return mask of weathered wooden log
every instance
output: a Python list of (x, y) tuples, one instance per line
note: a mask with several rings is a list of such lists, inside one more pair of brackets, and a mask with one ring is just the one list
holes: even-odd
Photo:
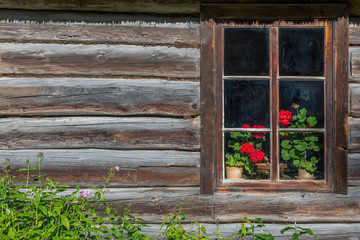
[(133, 12), (138, 13), (151, 13), (170, 14), (168, 13), (177, 14), (199, 14), (200, 6), (200, 0), (186, 0), (178, 1), (180, 0), (162, 1), (157, 0), (155, 1), (142, 0), (132, 1), (124, 1), (112, 0), (104, 2), (97, 0), (88, 1), (84, 2), (80, 0), (71, 1), (47, 0), (42, 0), (30, 3), (25, 0), (15, 1), (5, 0), (0, 3), (0, 8), (18, 9), (37, 10), (63, 10), (88, 11), (122, 12), (129, 13)]
[(360, 118), (356, 118), (350, 117), (348, 119), (348, 130), (349, 128), (348, 135), (348, 148), (351, 149), (356, 149), (360, 148)]
[(350, 83), (349, 86), (349, 115), (352, 116), (356, 117), (360, 117), (360, 84), (354, 83)]
[(350, 72), (349, 75), (349, 79), (352, 81), (356, 81), (356, 82), (360, 81), (360, 47), (356, 46), (350, 46), (349, 49), (349, 67)]
[(76, 17), (80, 22), (62, 22), (58, 23), (50, 22), (45, 22), (41, 23), (35, 22), (26, 22), (18, 21), (14, 22), (4, 21), (0, 22), (0, 39), (4, 40), (25, 41), (54, 41), (65, 42), (63, 41), (78, 42), (107, 43), (114, 44), (124, 43), (135, 44), (165, 45), (165, 44), (182, 46), (195, 48), (199, 47), (200, 37), (200, 32), (198, 23), (194, 22), (174, 22), (170, 19), (172, 22), (167, 23), (163, 22), (152, 22), (140, 21), (113, 23), (102, 23), (102, 16), (95, 15), (94, 17), (100, 23), (87, 23), (81, 22), (82, 15), (77, 14)]
[(360, 186), (360, 154), (358, 153), (352, 153), (348, 155), (348, 183), (349, 185), (353, 185)]
[(130, 45), (93, 45), (71, 44), (64, 45), (58, 44), (22, 44), (4, 43), (0, 45), (0, 53), (1, 57), (0, 66), (0, 73), (5, 74), (54, 74), (69, 75), (73, 74), (92, 75), (129, 75), (170, 77), (183, 78), (199, 78), (199, 49), (167, 47), (163, 46), (149, 47)]
[(187, 116), (194, 116), (199, 114), (199, 82), (188, 82), (170, 81), (154, 79), (100, 79), (86, 78), (87, 79), (72, 78), (0, 78), (0, 116), (13, 115), (11, 116), (44, 115), (50, 116), (59, 115), (97, 115), (132, 116), (137, 115), (174, 116), (178, 117)]
[[(43, 169), (42, 172), (48, 175), (53, 181), (57, 181), (72, 186), (79, 184), (84, 187), (100, 186), (104, 186), (104, 178), (112, 167), (118, 166), (119, 170), (111, 180), (109, 187), (128, 187), (151, 186), (199, 186), (199, 176), (198, 172), (199, 164), (199, 153), (195, 152), (167, 151), (123, 151), (92, 149), (80, 149), (78, 150), (42, 150), (45, 157), (41, 165)], [(24, 168), (28, 168), (25, 162), (26, 158), (30, 160), (30, 167), (35, 166), (36, 156), (39, 151), (33, 150), (6, 151), (0, 151), (0, 159), (11, 158), (10, 165), (13, 173), (19, 180), (26, 178), (26, 172), (18, 172), (17, 169)], [(36, 170), (31, 172), (36, 175)]]
[(359, 24), (355, 23), (353, 23), (349, 25), (349, 44), (352, 45), (360, 45), (360, 28)]
[(204, 195), (200, 194), (199, 187), (189, 187), (177, 188), (173, 187), (171, 188), (151, 188), (111, 189), (107, 196), (110, 202), (113, 206), (130, 205), (130, 211), (134, 214), (143, 218), (150, 223), (160, 223), (162, 218), (171, 214), (176, 210), (176, 205), (182, 202), (186, 203), (182, 208), (188, 217), (201, 222), (216, 223), (225, 223), (238, 222), (241, 218), (254, 216), (263, 218), (265, 222), (281, 222), (314, 223), (329, 222), (338, 223), (342, 222), (357, 223), (360, 221), (360, 187), (349, 187), (348, 195), (325, 193), (243, 193), (216, 193), (213, 195)]
[(0, 140), (0, 149), (21, 149), (26, 148), (30, 149), (47, 148), (90, 148), (113, 149), (141, 149), (145, 150), (150, 149), (175, 150), (199, 150), (199, 130), (200, 126), (198, 118), (185, 120), (181, 119), (159, 118), (129, 118), (95, 117), (61, 117), (57, 118), (12, 118), (0, 119)]

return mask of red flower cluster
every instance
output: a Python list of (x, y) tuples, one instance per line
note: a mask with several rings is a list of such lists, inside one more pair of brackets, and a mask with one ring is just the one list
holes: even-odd
[(251, 153), (255, 151), (255, 147), (254, 149), (253, 144), (251, 144), (247, 142), (248, 143), (243, 144), (240, 148), (240, 150), (242, 154), (245, 153)]
[(243, 124), (241, 128), (249, 128), (251, 127), (247, 124), (244, 124), (244, 126)]
[[(251, 135), (256, 138), (261, 138), (266, 135), (266, 132), (252, 132)], [(254, 125), (253, 129), (254, 128), (265, 128), (264, 126), (258, 125)]]
[(248, 143), (244, 143), (240, 148), (240, 152), (243, 154), (244, 153), (248, 153), (250, 158), (252, 162), (258, 162), (262, 161), (265, 155), (261, 150), (255, 150), (255, 147), (254, 149), (253, 144), (251, 144), (247, 142)]
[(290, 111), (282, 110), (279, 113), (279, 121), (282, 126), (283, 124), (283, 127), (286, 127), (291, 123), (289, 122), (292, 118), (292, 116)]
[(265, 153), (264, 153), (260, 150), (256, 150), (248, 155), (251, 157), (249, 158), (253, 161), (251, 162), (256, 162), (254, 163), (262, 161), (265, 155)]

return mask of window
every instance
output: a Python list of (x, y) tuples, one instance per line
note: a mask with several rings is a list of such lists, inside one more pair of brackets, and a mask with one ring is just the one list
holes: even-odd
[[(333, 7), (339, 11), (339, 5), (327, 5), (328, 12), (323, 10), (321, 20), (315, 20), (309, 14), (307, 5), (299, 5), (296, 13), (292, 14), (294, 5), (274, 5), (261, 8), (265, 5), (221, 5), (210, 4), (202, 6), (201, 33), (202, 37), (201, 60), (201, 99), (202, 105), (201, 164), (201, 193), (233, 191), (293, 191), (346, 192), (346, 133), (347, 75), (346, 71), (347, 59), (347, 22), (345, 18), (329, 21), (330, 15), (335, 15)], [(227, 165), (239, 165), (243, 167), (243, 178), (234, 180), (226, 171)], [(267, 11), (261, 13), (261, 9), (269, 9), (283, 16), (280, 21), (271, 20)], [(304, 168), (312, 174), (304, 176), (299, 175)], [(265, 18), (263, 23), (254, 23), (248, 20), (261, 20)], [(224, 16), (227, 11), (235, 16)]]

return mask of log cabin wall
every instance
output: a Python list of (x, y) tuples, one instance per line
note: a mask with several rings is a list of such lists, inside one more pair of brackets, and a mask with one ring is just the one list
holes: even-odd
[(108, 169), (116, 165), (120, 167), (120, 173), (113, 179), (108, 197), (113, 205), (131, 204), (131, 212), (147, 220), (151, 227), (145, 230), (154, 236), (158, 236), (160, 219), (174, 211), (176, 203), (187, 202), (183, 209), (188, 216), (199, 221), (216, 237), (217, 223), (226, 238), (239, 229), (239, 218), (261, 216), (268, 224), (268, 229), (278, 232), (285, 223), (299, 222), (312, 228), (321, 239), (360, 239), (360, 233), (360, 65), (360, 28), (355, 18), (350, 29), (349, 137), (348, 195), (313, 193), (217, 193), (213, 195), (201, 195), (199, 186), (200, 132), (200, 29), (199, 16), (174, 17), (169, 15), (115, 14), (64, 11), (60, 12), (42, 11), (0, 10), (0, 16), (0, 127), (0, 159), (11, 157), (13, 169), (23, 166), (26, 158), (34, 159), (40, 148), (44, 148), (45, 160), (43, 166), (45, 171), (54, 180), (66, 183), (73, 187), (78, 183), (83, 187), (100, 186)]

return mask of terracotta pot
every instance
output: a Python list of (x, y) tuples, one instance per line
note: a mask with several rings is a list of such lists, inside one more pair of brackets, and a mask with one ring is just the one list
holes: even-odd
[(309, 172), (305, 169), (301, 168), (298, 168), (298, 177), (297, 175), (296, 179), (301, 180), (314, 180), (315, 178), (313, 174)]
[(227, 179), (240, 179), (242, 178), (243, 168), (244, 167), (234, 167), (226, 166), (226, 173)]
[[(257, 166), (257, 170), (258, 174), (270, 174), (270, 163), (256, 163), (255, 165)], [(287, 166), (287, 164), (285, 163), (281, 163), (279, 164), (280, 172), (281, 173), (282, 173), (286, 170)]]

